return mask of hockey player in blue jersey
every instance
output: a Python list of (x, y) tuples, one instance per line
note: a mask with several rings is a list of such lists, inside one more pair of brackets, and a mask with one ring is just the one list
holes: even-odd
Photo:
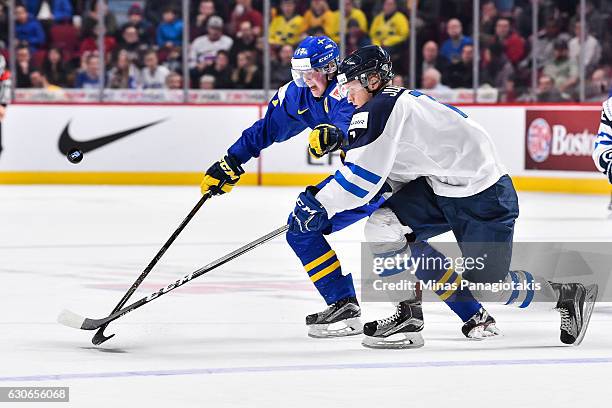
[[(339, 48), (330, 38), (322, 36), (305, 38), (296, 48), (292, 62), (292, 72), (294, 80), (281, 87), (270, 102), (265, 116), (243, 132), (241, 137), (229, 148), (226, 156), (211, 166), (206, 173), (201, 186), (202, 194), (210, 190), (216, 194), (229, 192), (244, 172), (241, 166), (252, 158), (259, 157), (261, 151), (274, 143), (280, 143), (297, 135), (307, 128), (311, 128), (309, 152), (316, 157), (321, 157), (331, 151), (338, 149), (346, 133), (354, 108), (340, 94), (335, 77), (339, 59)], [(309, 335), (313, 337), (331, 337), (360, 334), (363, 326), (359, 320), (361, 311), (356, 296), (351, 274), (343, 275), (340, 262), (324, 235), (340, 230), (371, 214), (380, 205), (381, 199), (341, 213), (334, 217), (329, 228), (323, 231), (303, 235), (290, 232), (286, 237), (289, 244), (299, 258), (312, 282), (330, 307), (324, 311), (306, 316), (306, 323), (309, 327)], [(324, 185), (328, 179), (319, 184)]]
[[(336, 72), (339, 60), (338, 46), (328, 37), (308, 37), (299, 44), (295, 51), (292, 66), (293, 81), (280, 88), (269, 104), (265, 117), (244, 131), (241, 136), (228, 150), (227, 155), (209, 168), (201, 185), (202, 193), (209, 191), (218, 194), (229, 192), (238, 181), (243, 172), (242, 165), (252, 158), (258, 157), (261, 151), (274, 143), (283, 142), (309, 128), (313, 129), (309, 137), (309, 153), (317, 158), (340, 149), (346, 142), (347, 131), (354, 108), (340, 93), (336, 79)], [(287, 235), (287, 241), (302, 263), (309, 277), (329, 307), (322, 312), (308, 315), (305, 320), (311, 337), (333, 337), (360, 334), (363, 327), (359, 319), (361, 311), (356, 296), (351, 274), (343, 275), (339, 259), (325, 238), (329, 234), (342, 229), (372, 214), (384, 200), (376, 194), (363, 204), (335, 214), (326, 228), (306, 233), (291, 231)], [(481, 305), (472, 298), (470, 303), (450, 305), (457, 314), (457, 309), (479, 309)], [(470, 338), (483, 337), (482, 327), (471, 326), (465, 333)], [(329, 177), (313, 188), (322, 189), (333, 177)]]
[[(472, 268), (460, 275), (451, 268), (436, 267), (416, 268), (416, 276), (419, 280), (453, 284), (440, 290), (447, 303), (464, 287), (460, 282), (491, 283), (507, 282), (513, 289), (497, 291), (489, 299), (526, 308), (538, 301), (555, 303), (561, 314), (561, 342), (579, 345), (586, 332), (597, 294), (597, 284), (586, 287), (579, 283), (561, 284), (546, 281), (526, 271), (509, 271), (515, 220), (518, 216), (518, 199), (511, 180), (499, 159), (491, 138), (482, 127), (457, 108), (442, 104), (420, 92), (389, 86), (393, 75), (389, 54), (378, 46), (368, 46), (360, 49), (344, 60), (339, 68), (338, 78), (342, 92), (357, 107), (348, 130), (348, 143), (344, 165), (327, 184), (317, 191), (308, 189), (298, 197), (290, 224), (292, 231), (316, 231), (326, 228), (331, 217), (345, 209), (361, 205), (375, 195), (384, 184), (390, 183), (394, 192), (379, 209), (370, 216), (366, 228), (367, 241), (396, 243), (399, 251), (409, 251), (413, 258), (446, 259), (428, 243), (427, 239), (448, 231), (453, 231), (464, 257), (486, 259), (486, 268)], [(414, 293), (408, 293), (405, 301), (400, 302), (394, 315), (388, 318), (367, 323), (364, 327), (364, 346), (394, 349), (399, 344), (407, 347), (422, 345), (423, 317), (421, 303)], [(410, 245), (405, 238), (410, 231), (416, 242)], [(405, 336), (400, 340), (393, 339), (398, 334)], [(475, 318), (485, 317), (479, 313)]]

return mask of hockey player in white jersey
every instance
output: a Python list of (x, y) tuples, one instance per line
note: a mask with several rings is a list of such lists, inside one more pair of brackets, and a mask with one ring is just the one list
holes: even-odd
[[(244, 132), (228, 150), (226, 156), (212, 165), (207, 171), (201, 185), (202, 193), (222, 194), (231, 191), (243, 173), (242, 164), (259, 155), (261, 151), (275, 143), (281, 143), (299, 134), (307, 128), (313, 129), (309, 137), (309, 151), (312, 156), (319, 158), (331, 152), (339, 150), (344, 145), (354, 106), (341, 96), (335, 78), (335, 72), (339, 62), (339, 49), (331, 39), (324, 37), (308, 37), (302, 41), (295, 51), (292, 64), (294, 80), (280, 88), (269, 104), (265, 117), (256, 122)], [(301, 261), (308, 276), (327, 304), (327, 308), (321, 312), (311, 314), (306, 317), (310, 337), (338, 337), (360, 334), (363, 326), (359, 319), (361, 312), (356, 296), (351, 274), (344, 274), (337, 255), (328, 242), (325, 236), (349, 226), (373, 213), (384, 200), (374, 196), (363, 205), (341, 212), (330, 218), (329, 227), (307, 233), (288, 232), (287, 241)], [(482, 309), (481, 305), (469, 294), (462, 303), (447, 302), (448, 306), (465, 322), (462, 331), (468, 338), (480, 338), (491, 333), (484, 330), (495, 331), (495, 320), (491, 317), (483, 324), (475, 324), (469, 319)], [(332, 176), (318, 184), (318, 189), (329, 182)]]
[(6, 68), (6, 60), (4, 56), (0, 55), (0, 155), (2, 151), (2, 122), (5, 116), (6, 108), (11, 98), (11, 77), (10, 73)]
[(607, 178), (612, 185), (612, 97), (611, 97), (603, 103), (602, 115), (593, 153), (593, 159), (598, 170), (608, 177)]
[[(604, 102), (602, 112), (599, 129), (593, 152), (593, 159), (597, 168), (607, 176), (610, 183), (612, 184), (612, 93), (611, 91), (609, 99)], [(612, 195), (608, 208), (608, 210), (612, 211)]]
[[(516, 289), (500, 293), (496, 300), (526, 308), (536, 301), (554, 302), (561, 314), (561, 340), (565, 343), (578, 345), (584, 337), (597, 293), (596, 285), (586, 288), (581, 284), (556, 284), (537, 277), (526, 271), (509, 271), (515, 220), (518, 216), (518, 199), (510, 178), (500, 161), (490, 136), (481, 126), (455, 107), (442, 104), (422, 93), (388, 85), (393, 76), (389, 55), (381, 47), (369, 46), (360, 49), (345, 59), (339, 67), (338, 78), (342, 91), (357, 108), (349, 127), (349, 142), (344, 167), (337, 171), (333, 180), (315, 194), (307, 190), (298, 197), (290, 225), (293, 230), (317, 230), (326, 226), (330, 217), (344, 209), (357, 207), (368, 201), (387, 181), (393, 188), (393, 194), (370, 218), (366, 227), (366, 237), (369, 242), (396, 241), (398, 247), (406, 246), (406, 232), (411, 230), (416, 242), (409, 248), (413, 257), (444, 257), (426, 243), (427, 239), (448, 231), (453, 232), (465, 257), (477, 258), (483, 255), (484, 247), (474, 243), (496, 243), (495, 259), (488, 259), (486, 269), (470, 269), (461, 276), (453, 270), (417, 270), (416, 275), (421, 281), (453, 282), (458, 289), (462, 280), (479, 283), (514, 282)], [(422, 307), (413, 294), (409, 294), (392, 317), (368, 323), (364, 326), (364, 345), (374, 347), (396, 347), (397, 341), (388, 339), (400, 333), (404, 334), (403, 342), (422, 343), (420, 332), (423, 328)], [(443, 289), (446, 300), (456, 295), (456, 289)]]

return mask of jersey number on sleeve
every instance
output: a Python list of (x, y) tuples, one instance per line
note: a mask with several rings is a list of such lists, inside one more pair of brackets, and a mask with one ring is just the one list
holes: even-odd
[[(409, 94), (418, 98), (419, 97), (424, 95), (436, 102), (441, 103), (441, 102), (438, 101), (434, 98), (421, 92), (414, 90), (410, 90)], [(443, 102), (442, 104), (446, 106), (460, 115), (465, 118), (468, 118), (468, 115), (456, 107), (449, 104), (444, 104)]]

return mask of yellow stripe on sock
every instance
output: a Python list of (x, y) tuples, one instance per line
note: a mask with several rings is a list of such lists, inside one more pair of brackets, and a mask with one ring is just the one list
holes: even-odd
[(437, 283), (442, 284), (446, 283), (452, 275), (454, 271), (453, 268), (449, 268), (445, 274), (443, 276)]
[(443, 301), (444, 301), (448, 299), (460, 286), (461, 278), (461, 276), (457, 274), (454, 283), (453, 282), (454, 288), (450, 289), (438, 297)]
[(340, 267), (340, 263), (338, 259), (336, 261), (327, 267), (312, 276), (311, 277), (312, 282), (315, 282), (324, 277), (335, 270)]
[(326, 253), (318, 258), (317, 258), (304, 266), (305, 270), (308, 272), (320, 265), (324, 262), (329, 259), (335, 255), (335, 251), (331, 250)]

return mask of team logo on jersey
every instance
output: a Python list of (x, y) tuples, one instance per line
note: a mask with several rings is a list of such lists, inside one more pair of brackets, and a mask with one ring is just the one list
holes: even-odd
[(552, 139), (552, 132), (550, 126), (546, 120), (541, 118), (537, 118), (531, 122), (527, 132), (527, 149), (530, 156), (534, 161), (540, 163), (545, 161), (549, 157), (551, 149)]
[(354, 129), (367, 129), (368, 125), (368, 122), (369, 112), (360, 112), (358, 113), (353, 115), (349, 128), (349, 130)]
[(600, 167), (604, 169), (607, 173), (611, 180), (612, 180), (612, 176), (609, 171), (612, 171), (612, 149), (610, 149), (601, 154), (601, 155), (599, 159), (599, 163)]
[(331, 97), (339, 101), (342, 99), (342, 96), (340, 92), (339, 87), (340, 86), (336, 85), (332, 92), (328, 95)]

